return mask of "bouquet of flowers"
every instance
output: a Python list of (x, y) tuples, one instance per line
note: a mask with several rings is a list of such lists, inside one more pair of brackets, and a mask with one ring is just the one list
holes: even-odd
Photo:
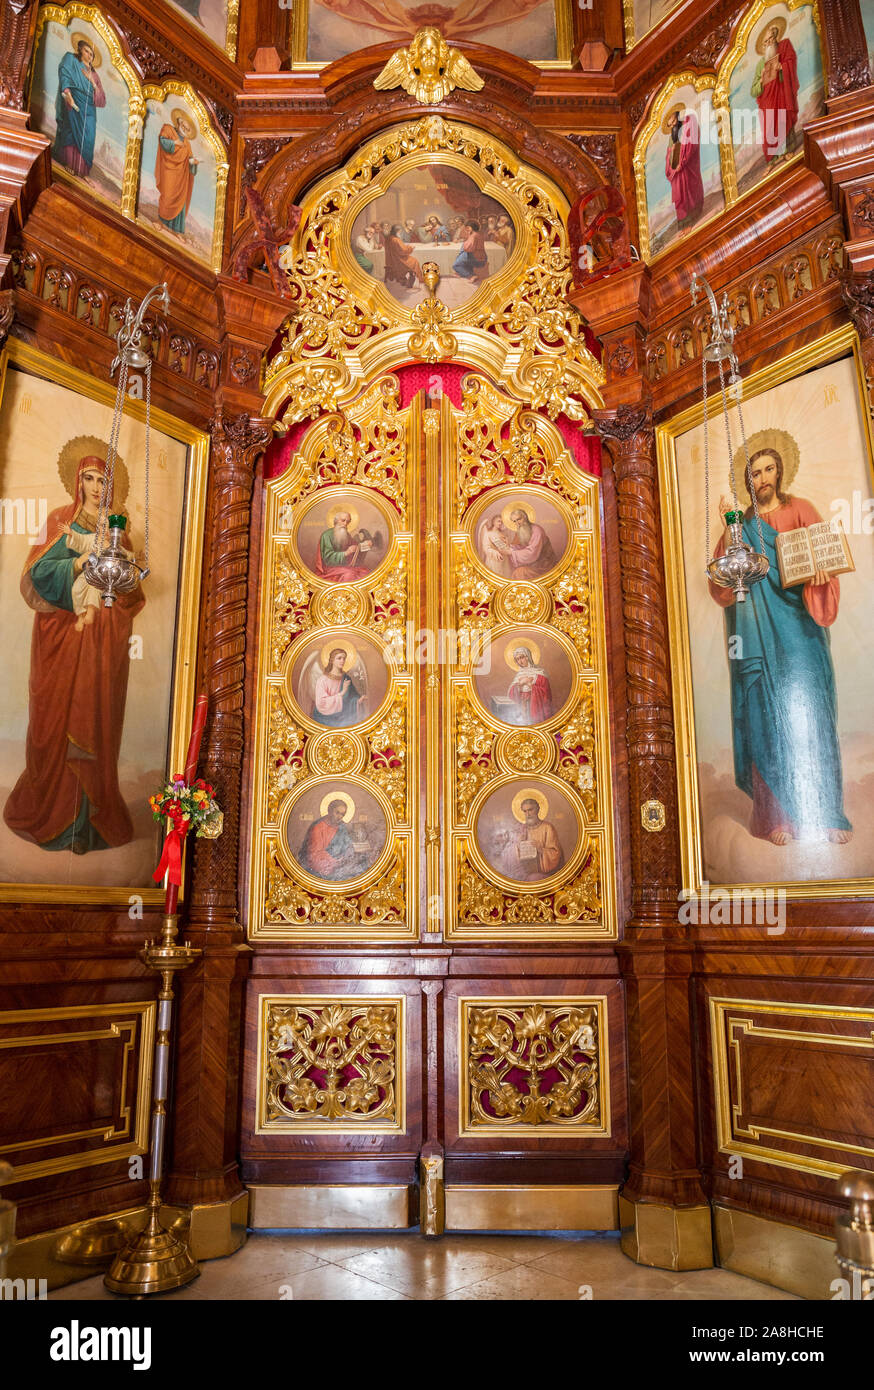
[(170, 883), (180, 885), (182, 848), (185, 837), (193, 827), (196, 836), (202, 838), (217, 838), (222, 832), (223, 813), (214, 798), (214, 787), (200, 777), (188, 784), (182, 776), (177, 776), (163, 786), (160, 791), (150, 797), (149, 802), (154, 820), (160, 824), (166, 817), (172, 824), (166, 838), (160, 862), (153, 876), (158, 883), (167, 872)]

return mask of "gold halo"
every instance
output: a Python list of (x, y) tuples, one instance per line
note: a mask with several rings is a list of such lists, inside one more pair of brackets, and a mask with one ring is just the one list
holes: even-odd
[(514, 659), (514, 653), (517, 648), (521, 646), (525, 646), (531, 651), (535, 664), (539, 666), (540, 660), (540, 650), (539, 645), (534, 641), (529, 639), (509, 641), (504, 650), (504, 658), (507, 665), (513, 670), (520, 670)]
[[(80, 500), (74, 495), (76, 477), (79, 463), (83, 457), (92, 456), (100, 458), (105, 465), (108, 446), (106, 441), (94, 436), (77, 436), (70, 439), (61, 449), (58, 459), (58, 472), (64, 487), (74, 501)], [(124, 507), (129, 490), (129, 477), (125, 464), (120, 456), (116, 456), (114, 471), (114, 485), (112, 505), (116, 511)]]
[(763, 27), (756, 40), (755, 45), (756, 52), (760, 55), (763, 55), (765, 35), (773, 28), (777, 28), (778, 32), (777, 37), (778, 44), (782, 39), (787, 27), (787, 22), (786, 18), (782, 16), (777, 17), (768, 21)]
[(339, 511), (345, 512), (349, 514), (350, 520), (348, 529), (351, 533), (358, 529), (359, 516), (355, 508), (344, 503), (339, 503), (329, 508), (325, 518), (327, 526), (333, 527), (333, 517)]
[(102, 55), (94, 39), (80, 31), (75, 31), (70, 35), (71, 46), (75, 54), (77, 51), (79, 42), (84, 41), (91, 48), (94, 55), (92, 66), (95, 70), (101, 66), (102, 62)]
[(344, 823), (351, 821), (355, 813), (355, 803), (351, 796), (347, 793), (337, 791), (326, 794), (322, 799), (319, 809), (319, 813), (320, 817), (325, 816), (331, 803), (335, 801), (343, 801), (347, 808), (346, 813), (343, 818)]
[(662, 122), (662, 133), (669, 134), (670, 130), (671, 119), (675, 113), (681, 113), (687, 109), (686, 103), (681, 101), (673, 104), (664, 115)]
[(354, 645), (349, 640), (339, 639), (326, 643), (322, 648), (320, 654), (320, 662), (324, 670), (331, 651), (343, 649), (346, 655), (346, 665), (347, 669), (353, 666), (356, 662), (358, 653)]
[(547, 816), (549, 809), (549, 802), (544, 793), (533, 787), (528, 787), (521, 790), (515, 795), (511, 803), (511, 810), (514, 817), (519, 823), (524, 823), (524, 816), (521, 810), (522, 803), (526, 800), (532, 799), (536, 800), (540, 811), (541, 819)]
[(534, 524), (536, 519), (536, 515), (533, 507), (530, 503), (514, 501), (506, 504), (502, 511), (501, 515), (505, 525), (510, 529), (515, 531), (516, 527), (512, 525), (511, 518), (512, 512), (522, 509), (527, 516), (530, 523)]
[[(757, 431), (747, 440), (749, 457), (762, 450), (773, 449), (780, 455), (783, 465), (782, 491), (786, 492), (794, 480), (798, 470), (800, 459), (800, 453), (798, 444), (794, 437), (786, 431), (776, 428), (770, 428)], [(747, 496), (745, 478), (746, 458), (742, 447), (735, 452), (733, 463), (735, 484), (739, 501), (743, 504), (743, 498)]]
[(184, 119), (189, 127), (193, 130), (195, 139), (199, 132), (197, 121), (183, 108), (174, 108), (171, 112), (171, 123), (175, 126), (180, 117)]

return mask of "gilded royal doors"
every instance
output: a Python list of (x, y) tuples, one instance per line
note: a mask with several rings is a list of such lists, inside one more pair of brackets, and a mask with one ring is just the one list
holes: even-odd
[(381, 378), (347, 410), (322, 417), (303, 431), (287, 469), (267, 487), (265, 583), (260, 655), (251, 924), (253, 935), (295, 940), (350, 941), (610, 938), (614, 933), (609, 755), (597, 478), (576, 464), (559, 427), (470, 372), (457, 376), (457, 405), (448, 394), (418, 395), (401, 410), (401, 381), (392, 373)]

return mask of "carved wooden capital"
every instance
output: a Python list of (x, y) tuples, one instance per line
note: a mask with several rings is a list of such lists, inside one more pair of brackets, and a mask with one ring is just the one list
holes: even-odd
[(863, 278), (857, 278), (853, 276), (851, 268), (841, 273), (840, 280), (842, 297), (861, 339), (874, 339), (874, 271)]
[(7, 289), (0, 292), (0, 349), (5, 344), (15, 315), (15, 289)]

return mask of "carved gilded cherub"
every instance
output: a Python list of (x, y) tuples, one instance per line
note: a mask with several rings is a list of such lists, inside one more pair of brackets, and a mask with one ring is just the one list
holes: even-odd
[(478, 76), (466, 58), (456, 49), (450, 47), (437, 27), (424, 27), (417, 32), (408, 48), (396, 51), (373, 83), (377, 90), (389, 90), (400, 86), (423, 104), (437, 104), (456, 87), (472, 91), (481, 90), (485, 81)]

